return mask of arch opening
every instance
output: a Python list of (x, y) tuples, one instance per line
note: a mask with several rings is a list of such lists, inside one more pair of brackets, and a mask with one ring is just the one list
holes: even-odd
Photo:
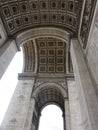
[[(58, 106), (61, 110), (64, 116), (65, 111), (64, 102), (65, 95), (64, 94), (64, 89), (60, 88), (62, 87), (57, 84), (53, 83), (48, 83), (46, 84), (42, 84), (42, 85), (37, 87), (33, 92), (32, 97), (35, 97), (35, 107), (33, 113), (32, 121), (33, 127), (31, 127), (37, 130), (38, 130), (40, 117), (41, 113), (41, 111), (43, 111), (47, 106), (52, 104)], [(63, 116), (64, 123), (63, 125), (65, 129), (65, 123), (66, 125), (65, 121), (65, 117)]]
[(62, 92), (62, 88), (58, 88), (58, 85), (56, 84), (52, 84), (54, 83), (50, 84), (52, 83), (48, 83), (45, 87), (44, 84), (42, 86), (44, 87), (39, 87), (38, 91), (36, 88), (34, 92), (33, 91), (33, 96), (35, 96), (36, 102), (36, 106), (35, 106), (38, 113), (40, 114), (41, 110), (47, 105), (53, 103), (51, 104), (55, 104), (59, 106), (62, 110), (63, 112), (64, 110), (64, 96)]
[(63, 119), (62, 114), (63, 116), (62, 110), (56, 105), (51, 104), (49, 105), (48, 105), (42, 109), (41, 114), (40, 121), (39, 122), (39, 126), (38, 130), (55, 130), (53, 129), (58, 130), (63, 130), (64, 129), (63, 126)]
[(37, 103), (39, 111), (41, 111), (44, 107), (45, 106), (48, 104), (53, 103), (57, 104), (63, 111), (64, 109), (64, 99), (61, 93), (59, 92), (61, 91), (52, 87), (49, 87), (45, 86), (47, 87), (41, 89), (37, 96), (37, 100), (36, 98), (37, 102)]

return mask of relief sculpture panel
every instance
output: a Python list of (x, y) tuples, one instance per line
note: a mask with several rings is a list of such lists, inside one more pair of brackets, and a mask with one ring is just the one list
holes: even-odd
[(96, 3), (97, 0), (86, 0), (85, 5), (84, 12), (83, 16), (81, 29), (80, 34), (81, 39), (83, 44), (83, 48), (86, 48), (87, 41), (89, 33), (92, 20), (93, 14), (94, 14), (94, 10)]

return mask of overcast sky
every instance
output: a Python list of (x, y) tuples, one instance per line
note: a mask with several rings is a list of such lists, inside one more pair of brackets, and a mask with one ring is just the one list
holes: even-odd
[(60, 108), (55, 105), (49, 105), (45, 107), (42, 111), (40, 121), (39, 130), (63, 130), (63, 123), (62, 112)]
[[(22, 52), (18, 52), (13, 59), (7, 70), (0, 81), (0, 124), (1, 124), (6, 111), (12, 96), (15, 89), (16, 85), (18, 81), (17, 79), (18, 73), (20, 73), (22, 70), (23, 59), (22, 58)], [(42, 115), (40, 119), (40, 125), (39, 130), (63, 130), (63, 125), (62, 112), (59, 107), (58, 107), (54, 105), (50, 105), (46, 107), (43, 110), (41, 115)]]

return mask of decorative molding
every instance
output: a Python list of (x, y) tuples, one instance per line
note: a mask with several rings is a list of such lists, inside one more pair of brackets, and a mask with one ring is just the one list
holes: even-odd
[(35, 52), (34, 48), (35, 50), (34, 45), (32, 40), (29, 41), (24, 44), (23, 45), (24, 54), (23, 52), (24, 56), (24, 72), (34, 72), (35, 66), (35, 53), (33, 52)]
[(61, 87), (67, 90), (67, 83), (66, 79), (53, 78), (49, 79), (51, 78), (47, 78), (45, 79), (40, 78), (36, 79), (36, 80), (34, 84), (34, 89), (35, 89), (41, 85), (45, 83), (53, 83), (57, 84)]
[(97, 0), (92, 0), (94, 1), (90, 0), (86, 0), (85, 5), (83, 17), (82, 22), (80, 33), (80, 37), (83, 44), (83, 47), (85, 50), (87, 43), (89, 33), (92, 20), (92, 18), (93, 16), (96, 3)]

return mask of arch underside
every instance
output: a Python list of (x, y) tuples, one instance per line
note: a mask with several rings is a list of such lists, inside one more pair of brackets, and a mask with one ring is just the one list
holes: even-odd
[[(40, 38), (33, 40), (31, 40), (25, 43), (23, 46), (25, 61), (24, 72), (30, 72), (41, 73), (45, 74), (46, 73), (59, 73), (63, 74), (66, 73), (66, 44), (65, 42), (60, 40), (56, 38), (48, 37), (42, 37), (44, 38)], [(36, 54), (35, 51), (35, 47), (33, 46), (36, 46)], [(37, 66), (36, 65), (35, 61), (37, 61)], [(37, 69), (35, 68), (37, 67)], [(37, 60), (36, 59), (37, 57)]]
[(53, 86), (46, 86), (42, 88), (41, 88), (39, 92), (37, 94), (35, 98), (36, 98), (36, 106), (38, 110), (38, 112), (42, 112), (41, 111), (46, 105), (51, 104), (55, 104), (59, 106), (62, 110), (63, 112), (64, 110), (64, 98), (61, 92), (60, 93), (60, 89), (58, 89)]
[(5, 27), (9, 36), (12, 36), (18, 32), (22, 32), (21, 31), (29, 28), (42, 27), (42, 26), (53, 27), (61, 28), (70, 32), (74, 34), (77, 34), (79, 25), (80, 14), (81, 10), (82, 2), (81, 0), (73, 0), (75, 1), (69, 0), (33, 0), (35, 1), (29, 0), (18, 0), (12, 1), (8, 0), (5, 1), (1, 0), (0, 4), (1, 8), (0, 11), (1, 17), (4, 22)]
[[(61, 86), (60, 84), (54, 83), (53, 82), (49, 83), (49, 79), (48, 82), (45, 83), (45, 81), (38, 86), (37, 84), (37, 88), (33, 89), (32, 96), (33, 97), (35, 98), (35, 107), (33, 112), (32, 123), (37, 130), (39, 124), (39, 120), (41, 113), (42, 109), (46, 106), (50, 104), (54, 104), (58, 106), (62, 111), (63, 115), (65, 113), (65, 109), (64, 102), (65, 98), (67, 99), (68, 97), (67, 92), (67, 87), (66, 89)], [(65, 121), (64, 124), (65, 126)]]

